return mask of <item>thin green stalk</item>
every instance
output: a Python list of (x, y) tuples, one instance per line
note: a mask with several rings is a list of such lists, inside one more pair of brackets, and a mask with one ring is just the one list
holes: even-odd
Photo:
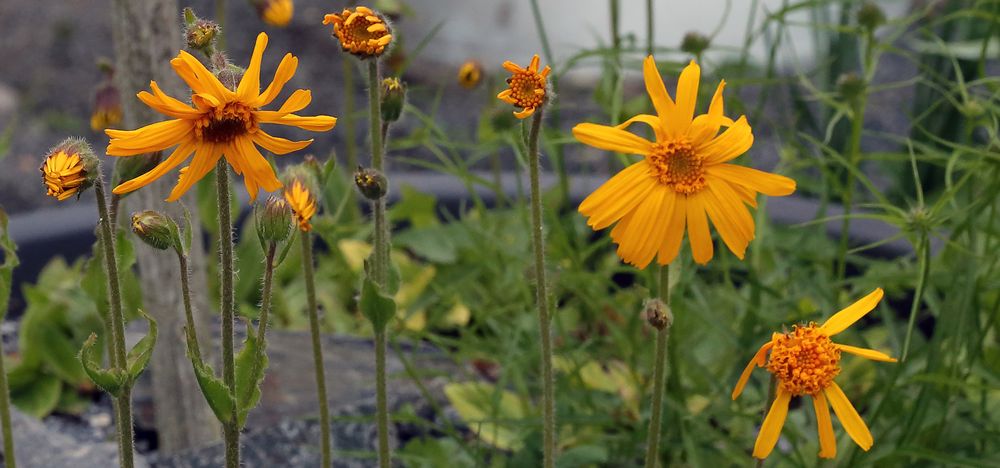
[[(101, 243), (104, 250), (105, 267), (108, 280), (109, 303), (112, 337), (114, 358), (111, 362), (117, 371), (125, 371), (126, 358), (124, 336), (124, 319), (122, 311), (120, 280), (117, 264), (111, 218), (102, 177), (96, 177), (95, 188), (100, 217)], [(131, 410), (131, 384), (127, 382), (122, 386), (121, 393), (117, 398), (118, 414), (118, 431), (120, 450), (120, 463), (123, 468), (133, 468), (134, 446)]]
[[(12, 468), (16, 468), (16, 462), (10, 413), (9, 391), (4, 361), (5, 352), (4, 352), (2, 340), (0, 340), (0, 426), (2, 426), (3, 435), (4, 459), (7, 467)], [(0, 314), (5, 314), (6, 310), (3, 310)]]
[(647, 447), (645, 461), (645, 468), (656, 468), (659, 458), (659, 446), (661, 431), (662, 404), (664, 389), (667, 354), (667, 344), (672, 323), (671, 313), (669, 308), (671, 291), (670, 287), (669, 266), (661, 266), (659, 272), (659, 294), (664, 305), (667, 318), (663, 327), (658, 329), (656, 337), (653, 388), (651, 407), (651, 417), (647, 437)]
[(190, 291), (190, 273), (186, 254), (178, 250), (177, 253), (179, 264), (181, 279), (183, 304), (184, 304), (186, 324), (185, 332), (188, 336), (188, 339), (191, 344), (191, 353), (196, 360), (201, 361), (202, 359), (193, 314)]
[[(375, 328), (376, 380), (376, 416), (378, 435), (379, 467), (388, 468), (391, 464), (391, 455), (388, 442), (388, 411), (387, 406), (385, 361), (386, 357), (386, 331), (385, 326)], [(380, 107), (381, 100), (379, 64), (377, 58), (371, 58), (368, 63), (369, 108), (372, 167), (377, 171), (384, 174), (382, 130)], [(373, 201), (374, 255), (374, 281), (384, 290), (387, 286), (389, 275), (389, 234), (387, 226), (385, 196)]]
[(927, 238), (926, 234), (922, 234), (920, 240), (917, 245), (920, 265), (919, 276), (912, 304), (902, 351), (900, 361), (906, 361), (915, 324), (915, 320), (919, 310), (925, 290), (926, 283), (929, 275), (930, 261), (930, 243)]
[[(768, 394), (761, 412), (761, 422), (765, 419), (776, 396), (777, 379), (772, 374), (769, 383)], [(754, 466), (757, 468), (761, 468), (764, 463), (764, 459), (755, 459)]]
[(646, 0), (646, 10), (647, 43), (647, 55), (653, 55), (655, 46), (654, 29), (654, 15), (653, 0)]
[(541, 192), (539, 178), (540, 166), (538, 148), (540, 130), (544, 109), (539, 107), (534, 114), (528, 139), (528, 149), (531, 195), (531, 207), (532, 241), (536, 287), (536, 301), (538, 305), (542, 354), (541, 358), (543, 393), (543, 449), (544, 455), (543, 464), (545, 468), (555, 467), (556, 435), (554, 398), (554, 383), (552, 362), (551, 325), (545, 264)]
[(268, 244), (265, 256), (265, 269), (262, 290), (262, 296), (261, 309), (258, 324), (257, 338), (263, 343), (266, 334), (271, 306), (273, 277), (273, 273), (275, 268), (274, 260), (277, 246), (276, 242), (271, 241)]
[(341, 73), (344, 81), (344, 109), (341, 120), (341, 124), (344, 129), (346, 142), (347, 166), (349, 170), (354, 170), (358, 164), (355, 123), (354, 115), (356, 106), (354, 92), (355, 94), (354, 75), (355, 71), (354, 58), (346, 54), (342, 55), (342, 69)]
[[(555, 70), (549, 79), (552, 95), (558, 96), (559, 90), (558, 80), (560, 74), (556, 66), (555, 58), (552, 51), (545, 28), (539, 5), (539, 0), (530, 0), (533, 17), (540, 39), (545, 60)], [(566, 203), (569, 199), (569, 188), (568, 175), (565, 168), (564, 145), (555, 145), (555, 153), (551, 155), (552, 164), (557, 173), (561, 202)], [(554, 128), (559, 128), (560, 120), (560, 111), (558, 106), (554, 106), (550, 118), (550, 123)]]
[[(233, 242), (228, 169), (227, 162), (221, 158), (216, 168), (219, 223), (221, 262), (220, 270), (222, 329), (222, 361), (224, 382), (229, 389), (235, 389), (234, 328), (234, 290), (233, 286), (234, 274)], [(226, 468), (240, 468), (240, 438), (237, 409), (234, 404), (230, 417), (230, 423), (223, 423)]]
[(300, 240), (302, 247), (303, 267), (306, 286), (309, 320), (318, 399), (320, 407), (322, 466), (328, 468), (332, 466), (332, 453), (330, 427), (330, 422), (321, 337), (315, 288), (312, 239), (310, 233), (306, 231), (301, 231)]

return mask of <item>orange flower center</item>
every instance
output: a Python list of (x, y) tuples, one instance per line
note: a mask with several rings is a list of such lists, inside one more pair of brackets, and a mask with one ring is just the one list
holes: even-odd
[(196, 121), (195, 133), (198, 138), (211, 143), (226, 143), (231, 142), (239, 136), (256, 131), (257, 123), (252, 113), (253, 109), (239, 102), (231, 102), (217, 108), (212, 112), (205, 115)]
[(527, 71), (516, 73), (506, 80), (511, 92), (510, 97), (515, 101), (514, 105), (526, 109), (540, 107), (545, 97), (546, 78), (536, 72)]
[(790, 333), (778, 334), (774, 339), (767, 370), (777, 378), (782, 389), (794, 395), (814, 395), (828, 387), (841, 370), (839, 364), (841, 352), (825, 333), (813, 322), (806, 326), (794, 326)]
[(677, 140), (654, 143), (652, 152), (647, 156), (647, 160), (651, 166), (653, 175), (659, 182), (670, 187), (676, 192), (684, 194), (692, 194), (701, 190), (705, 185), (704, 159), (696, 153), (690, 143), (682, 138)]

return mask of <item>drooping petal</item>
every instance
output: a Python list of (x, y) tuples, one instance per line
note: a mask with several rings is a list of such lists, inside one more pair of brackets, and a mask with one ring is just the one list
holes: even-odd
[(251, 135), (253, 142), (260, 146), (277, 155), (282, 155), (303, 149), (313, 142), (313, 139), (301, 141), (292, 141), (284, 138), (276, 137), (266, 133), (261, 129)]
[(706, 167), (706, 173), (724, 179), (736, 185), (741, 185), (745, 187), (770, 196), (783, 196), (791, 194), (797, 188), (794, 180), (787, 177), (758, 170), (747, 167), (730, 164), (719, 164)]
[(257, 35), (255, 46), (251, 57), (250, 62), (241, 79), (237, 89), (237, 98), (243, 102), (251, 102), (259, 99), (260, 87), (260, 73), (262, 57), (268, 41), (268, 37), (263, 31)]
[[(256, 148), (249, 137), (239, 137), (234, 141), (234, 145), (239, 154), (240, 161), (245, 170), (245, 178), (253, 178), (256, 183), (266, 191), (272, 192), (282, 187), (281, 183), (277, 178), (272, 167)], [(249, 193), (253, 201), (256, 197), (257, 193)]]
[(669, 119), (674, 115), (675, 105), (667, 92), (653, 57), (650, 54), (643, 62), (643, 75), (646, 90), (661, 121), (665, 132), (670, 135), (677, 135), (674, 127), (678, 124)]
[(706, 184), (708, 190), (703, 192), (704, 196), (704, 203), (709, 216), (729, 250), (735, 255), (742, 260), (749, 242), (754, 238), (754, 221), (740, 199), (739, 195), (734, 192), (726, 181), (718, 180)]
[(150, 107), (167, 116), (179, 119), (188, 119), (195, 118), (201, 115), (201, 112), (178, 100), (167, 95), (161, 91), (155, 81), (150, 81), (150, 87), (153, 92), (152, 94), (145, 91), (140, 92), (136, 95), (141, 101)]
[(688, 133), (688, 139), (697, 147), (713, 138), (718, 132), (722, 125), (732, 126), (732, 121), (727, 118), (723, 115), (724, 109), (723, 93), (725, 86), (725, 81), (721, 80), (713, 97), (707, 114), (697, 116), (693, 121)]
[(279, 113), (293, 113), (303, 109), (311, 103), (311, 90), (297, 89), (286, 100), (278, 110)]
[(514, 111), (513, 114), (516, 118), (520, 119), (524, 119), (531, 116), (535, 112), (536, 108), (534, 107), (527, 107), (519, 111)]
[(686, 196), (686, 216), (688, 235), (692, 251), (693, 258), (696, 263), (703, 265), (707, 264), (713, 256), (713, 244), (708, 224), (705, 207), (702, 198), (697, 196)]
[(296, 71), (298, 63), (298, 58), (290, 53), (286, 53), (277, 68), (273, 79), (266, 89), (254, 103), (251, 107), (259, 108), (268, 105), (278, 96), (285, 85), (294, 75)]
[(648, 175), (649, 167), (645, 161), (639, 161), (616, 174), (583, 200), (578, 209), (580, 213), (589, 218), (587, 222), (594, 230), (604, 229), (633, 210), (638, 203), (656, 186), (656, 182)]
[(656, 116), (645, 114), (639, 114), (614, 127), (625, 131), (631, 124), (638, 122), (645, 123), (653, 129), (655, 137), (657, 141), (662, 141), (666, 139), (666, 137), (661, 120)]
[(730, 397), (734, 400), (741, 394), (754, 368), (763, 366), (766, 361), (766, 354), (773, 346), (773, 341), (769, 341), (760, 347), (753, 357), (748, 363), (744, 369)]
[(704, 155), (706, 165), (714, 165), (723, 163), (733, 159), (743, 154), (750, 149), (754, 140), (751, 128), (745, 116), (741, 116), (736, 122), (722, 133), (713, 139), (705, 141), (695, 148), (698, 153)]
[(833, 336), (841, 332), (874, 309), (883, 297), (884, 291), (880, 288), (876, 288), (875, 290), (859, 300), (830, 317), (827, 321), (822, 324), (821, 330), (829, 336)]
[(646, 155), (652, 152), (652, 143), (645, 139), (614, 127), (588, 123), (582, 123), (575, 126), (572, 130), (575, 137), (583, 143), (600, 149), (631, 154)]
[(825, 389), (825, 394), (845, 430), (855, 443), (864, 450), (868, 451), (873, 444), (873, 438), (867, 426), (840, 387), (833, 381), (830, 386)]
[(294, 114), (290, 114), (274, 117), (274, 113), (269, 113), (265, 111), (258, 111), (253, 114), (259, 117), (265, 116), (267, 119), (262, 118), (258, 122), (298, 127), (305, 130), (317, 132), (327, 131), (333, 128), (337, 122), (337, 118), (330, 116), (323, 115), (313, 116), (301, 116)]
[(851, 346), (837, 343), (835, 345), (842, 351), (857, 355), (872, 360), (886, 362), (897, 362), (897, 360), (886, 354), (876, 350)]
[(197, 145), (196, 140), (192, 139), (188, 139), (180, 144), (165, 160), (161, 162), (151, 170), (133, 179), (123, 182), (113, 189), (113, 193), (120, 195), (125, 194), (143, 187), (151, 183), (173, 169), (188, 158), (195, 149)]
[(835, 458), (836, 454), (836, 440), (834, 434), (833, 427), (828, 405), (824, 394), (821, 392), (812, 396), (813, 404), (816, 417), (820, 448), (819, 457), (829, 459)]
[(182, 50), (175, 59), (171, 59), (171, 65), (181, 78), (197, 93), (207, 93), (211, 94), (221, 101), (233, 101), (236, 95), (233, 91), (226, 88), (216, 76), (212, 73), (196, 58), (187, 52)]
[(697, 98), (700, 79), (700, 67), (692, 60), (682, 71), (679, 78), (676, 95), (676, 104), (673, 117), (669, 121), (670, 125), (676, 125), (676, 127), (669, 130), (685, 135), (693, 119), (694, 111)]
[(770, 454), (778, 440), (787, 415), (791, 394), (778, 386), (776, 398), (772, 404), (768, 413), (763, 422), (754, 446), (753, 455), (755, 458), (764, 459)]
[(193, 158), (188, 168), (180, 177), (178, 184), (173, 188), (166, 201), (171, 202), (175, 201), (190, 189), (193, 185), (204, 177), (215, 165), (221, 156), (221, 152), (217, 145), (209, 143), (201, 143), (197, 147)]
[(131, 131), (107, 129), (105, 133), (111, 138), (106, 153), (111, 156), (127, 156), (163, 150), (185, 140), (193, 130), (193, 124), (190, 120), (178, 119), (154, 123)]

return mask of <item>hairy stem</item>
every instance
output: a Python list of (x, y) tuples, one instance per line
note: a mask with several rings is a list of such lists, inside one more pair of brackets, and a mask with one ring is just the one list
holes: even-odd
[(309, 232), (303, 231), (300, 236), (300, 241), (302, 245), (302, 259), (306, 287), (308, 310), (318, 399), (320, 407), (322, 466), (328, 468), (332, 467), (332, 454), (329, 412), (320, 329), (315, 288), (312, 239)]
[(540, 107), (534, 114), (528, 138), (528, 152), (530, 176), (531, 202), (532, 243), (534, 259), (534, 269), (536, 285), (536, 300), (538, 304), (542, 354), (541, 360), (543, 393), (543, 448), (544, 454), (543, 467), (550, 468), (555, 465), (556, 435), (554, 397), (554, 382), (552, 364), (551, 321), (549, 307), (545, 258), (541, 192), (539, 178), (540, 166), (538, 149), (540, 129), (544, 110)]
[[(668, 318), (665, 326), (657, 331), (656, 340), (652, 399), (651, 404), (651, 416), (647, 436), (647, 447), (645, 461), (645, 468), (656, 468), (659, 457), (659, 446), (661, 430), (662, 403), (664, 390), (665, 373), (667, 357), (667, 346), (672, 319)], [(665, 306), (669, 318), (671, 313), (669, 308), (670, 298), (670, 289), (669, 266), (661, 266), (659, 272), (659, 295)]]
[[(105, 269), (108, 281), (109, 304), (112, 336), (113, 368), (123, 372), (126, 367), (126, 357), (124, 337), (124, 318), (122, 310), (120, 282), (111, 217), (106, 196), (103, 177), (96, 177), (95, 188), (100, 217), (101, 242), (104, 252)], [(123, 468), (131, 468), (135, 465), (133, 460), (134, 448), (131, 409), (131, 382), (127, 381), (122, 387), (121, 394), (117, 397), (118, 415), (118, 429), (120, 456), (120, 463)]]
[[(12, 468), (16, 468), (16, 462), (10, 412), (10, 405), (8, 384), (4, 361), (5, 354), (2, 340), (0, 340), (0, 426), (2, 426), (3, 436), (3, 457), (7, 467)], [(6, 310), (0, 311), (0, 316), (4, 315)]]
[(190, 273), (188, 263), (187, 255), (181, 251), (177, 251), (181, 280), (182, 292), (182, 296), (185, 312), (186, 325), (185, 332), (191, 345), (190, 351), (195, 359), (199, 361), (202, 360), (199, 342), (198, 341), (194, 318), (190, 290)]
[[(216, 169), (220, 243), (220, 267), (222, 330), (222, 361), (224, 382), (231, 392), (235, 389), (234, 328), (234, 291), (233, 286), (234, 276), (233, 238), (228, 171), (227, 161), (220, 159)], [(230, 418), (230, 422), (223, 424), (226, 468), (240, 468), (240, 436), (237, 409), (234, 404)]]

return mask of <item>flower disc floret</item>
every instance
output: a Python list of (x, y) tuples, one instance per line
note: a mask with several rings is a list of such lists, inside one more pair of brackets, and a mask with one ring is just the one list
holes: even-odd
[(827, 335), (823, 333), (815, 323), (804, 326), (794, 326), (791, 332), (777, 335), (773, 341), (770, 357), (766, 369), (775, 376), (783, 390), (795, 396), (814, 395), (828, 387), (840, 372), (840, 363), (841, 352)]

